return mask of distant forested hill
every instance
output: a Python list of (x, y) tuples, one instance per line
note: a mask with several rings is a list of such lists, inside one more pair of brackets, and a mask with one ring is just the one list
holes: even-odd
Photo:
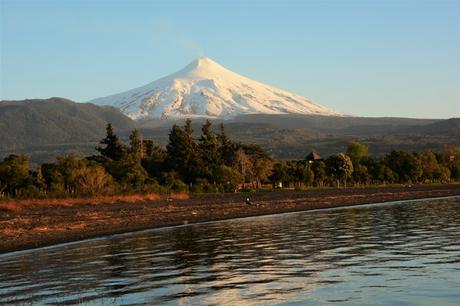
[[(371, 154), (375, 156), (379, 156), (394, 150), (418, 151), (429, 150), (441, 150), (445, 146), (455, 145), (460, 147), (460, 118), (442, 119), (419, 119), (383, 117), (379, 118), (359, 117), (340, 117), (309, 115), (262, 115), (258, 114), (241, 116), (232, 120), (224, 121), (227, 132), (231, 138), (244, 143), (254, 143), (260, 145), (275, 158), (284, 159), (302, 159), (312, 150), (318, 151), (323, 157), (346, 150), (347, 144), (350, 140), (362, 142), (367, 145)], [(162, 145), (167, 144), (167, 136), (171, 122), (166, 123), (156, 120), (149, 120), (136, 123), (141, 126), (141, 131), (144, 136), (152, 138)], [(199, 131), (202, 120), (194, 120), (194, 129)], [(214, 124), (216, 129), (220, 121), (215, 120)]]
[[(345, 150), (348, 141), (352, 140), (361, 142), (367, 145), (371, 154), (377, 156), (393, 150), (420, 151), (429, 149), (439, 150), (448, 145), (460, 146), (460, 118), (444, 119), (376, 118), (315, 116), (311, 115), (245, 115), (224, 122), (228, 135), (236, 141), (259, 144), (276, 159), (302, 159), (310, 150), (317, 150), (323, 157)], [(151, 120), (133, 121), (114, 107), (93, 105), (88, 103), (77, 103), (61, 98), (53, 98), (44, 100), (0, 101), (0, 158), (12, 153), (26, 153), (34, 163), (52, 162), (58, 155), (73, 153), (87, 155), (95, 153), (94, 149), (105, 135), (106, 122), (112, 123), (116, 133), (125, 143), (131, 129), (138, 127), (145, 138), (153, 139), (157, 144), (166, 145), (170, 128), (175, 122), (156, 119)], [(204, 119), (195, 119), (193, 126), (198, 136)], [(222, 120), (214, 120), (213, 124), (216, 131)], [(183, 120), (176, 123), (183, 124)]]
[(116, 130), (130, 130), (134, 125), (133, 121), (121, 113), (117, 108), (106, 106), (98, 106), (87, 103), (77, 103), (61, 98), (52, 98), (48, 99), (34, 99), (18, 101), (0, 101), (0, 152), (23, 150), (30, 148), (60, 145), (64, 147), (74, 144), (83, 144), (97, 141), (104, 137), (107, 122), (111, 122)]

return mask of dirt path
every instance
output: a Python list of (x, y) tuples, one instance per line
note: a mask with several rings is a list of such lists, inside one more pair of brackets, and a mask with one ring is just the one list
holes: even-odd
[[(403, 200), (451, 196), (460, 196), (460, 185), (455, 183), (450, 185), (422, 185), (410, 187), (375, 188), (322, 189), (303, 191), (281, 191), (244, 194), (193, 195), (187, 200), (176, 200), (168, 201), (162, 200), (146, 202), (101, 204), (53, 205), (28, 206), (16, 211), (0, 211), (0, 253), (31, 248), (113, 234), (152, 228), (190, 223), (297, 211)], [(245, 204), (247, 196), (258, 207)]]

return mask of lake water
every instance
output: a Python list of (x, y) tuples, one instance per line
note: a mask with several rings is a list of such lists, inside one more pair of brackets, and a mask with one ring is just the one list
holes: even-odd
[(161, 304), (182, 305), (380, 305), (460, 305), (460, 197), (425, 201), (417, 201), (249, 218), (208, 223), (140, 232), (28, 251), (0, 255), (0, 304), (38, 304), (157, 305)]

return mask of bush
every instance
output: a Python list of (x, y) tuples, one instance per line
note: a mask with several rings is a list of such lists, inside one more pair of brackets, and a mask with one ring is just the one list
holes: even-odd
[(173, 192), (188, 192), (188, 185), (186, 184), (182, 181), (178, 179), (174, 179), (169, 186), (168, 186), (172, 193)]
[(195, 181), (191, 186), (191, 191), (197, 193), (212, 193), (218, 191), (216, 186), (217, 185), (211, 184), (205, 179), (199, 178), (195, 180)]
[(22, 189), (21, 196), (21, 197), (26, 198), (39, 198), (43, 196), (43, 194), (38, 187), (37, 187), (33, 185), (29, 185)]

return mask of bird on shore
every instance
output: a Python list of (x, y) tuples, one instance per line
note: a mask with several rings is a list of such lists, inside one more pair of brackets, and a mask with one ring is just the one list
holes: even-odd
[(246, 198), (245, 204), (246, 203), (248, 205), (258, 207), (259, 205), (260, 204), (256, 204), (252, 202), (251, 202), (249, 198)]

